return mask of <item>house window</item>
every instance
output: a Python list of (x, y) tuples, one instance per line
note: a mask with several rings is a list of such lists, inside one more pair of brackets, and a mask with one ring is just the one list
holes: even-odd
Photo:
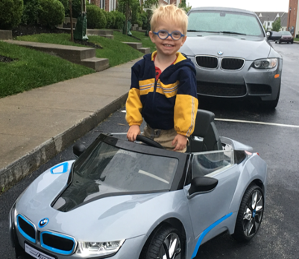
[(105, 10), (105, 0), (100, 0), (100, 8)]
[(116, 10), (116, 0), (109, 0), (109, 11), (113, 11)]

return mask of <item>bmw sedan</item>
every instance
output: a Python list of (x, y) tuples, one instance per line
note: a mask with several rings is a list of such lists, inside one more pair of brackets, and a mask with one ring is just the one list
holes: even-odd
[(283, 64), (283, 60), (280, 54), (274, 50), (268, 40), (271, 40), (271, 33), (266, 34), (258, 17), (254, 12), (232, 8), (201, 7), (201, 8), (192, 8), (188, 14), (189, 20), (187, 35), (187, 40), (180, 50), (183, 53), (192, 60), (195, 65), (197, 73), (197, 92), (199, 96), (209, 97), (230, 98), (245, 98), (257, 99), (261, 106), (268, 108), (273, 109), (277, 106), (280, 94), (282, 68)]

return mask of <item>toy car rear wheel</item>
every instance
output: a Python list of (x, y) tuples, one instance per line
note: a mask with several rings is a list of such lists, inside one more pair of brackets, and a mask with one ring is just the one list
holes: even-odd
[(164, 226), (153, 233), (148, 241), (144, 247), (139, 259), (155, 259), (159, 258), (161, 259), (165, 258), (174, 259), (184, 259), (182, 238), (180, 233), (174, 228), (170, 226)]
[(254, 183), (248, 187), (242, 199), (242, 200), (237, 217), (236, 223), (235, 230), (234, 234), (232, 236), (238, 241), (248, 241), (252, 239), (257, 233), (260, 227), (262, 221), (264, 209), (264, 195), (262, 189), (256, 185)]

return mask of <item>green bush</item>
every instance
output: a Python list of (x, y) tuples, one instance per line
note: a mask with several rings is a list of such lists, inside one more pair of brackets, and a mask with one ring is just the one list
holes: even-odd
[(16, 27), (20, 24), (23, 10), (23, 0), (1, 0), (0, 3), (0, 29), (11, 29)]
[(24, 0), (24, 6), (22, 18), (22, 24), (26, 24), (24, 25), (31, 24), (36, 24), (38, 20), (38, 14), (40, 7), (39, 0)]
[(87, 10), (87, 27), (91, 29), (98, 29), (105, 28), (107, 24), (106, 16), (105, 15), (105, 11), (100, 8), (100, 7), (93, 5), (88, 5), (86, 6)]
[(123, 29), (125, 20), (125, 15), (122, 13), (118, 11), (112, 11), (111, 14), (112, 12), (115, 18), (115, 23), (113, 28), (116, 29)]
[(148, 19), (147, 14), (146, 12), (142, 12), (140, 15), (142, 22), (142, 28), (146, 30), (147, 28)]
[(110, 29), (114, 27), (115, 22), (115, 18), (113, 13), (104, 11), (106, 17), (107, 23), (106, 28), (109, 28)]
[(40, 24), (44, 26), (47, 26), (52, 28), (56, 25), (60, 24), (64, 21), (65, 15), (65, 11), (63, 5), (60, 1), (56, 0), (39, 0), (40, 2), (40, 10), (38, 14), (38, 19)]

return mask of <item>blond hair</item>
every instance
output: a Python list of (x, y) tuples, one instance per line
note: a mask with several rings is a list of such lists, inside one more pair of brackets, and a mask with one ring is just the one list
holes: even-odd
[(170, 5), (161, 5), (159, 6), (155, 9), (153, 9), (153, 14), (150, 21), (151, 29), (153, 31), (154, 31), (158, 24), (160, 19), (172, 22), (180, 26), (182, 26), (183, 32), (186, 36), (187, 31), (188, 21), (188, 17), (185, 11), (182, 9), (172, 4)]

